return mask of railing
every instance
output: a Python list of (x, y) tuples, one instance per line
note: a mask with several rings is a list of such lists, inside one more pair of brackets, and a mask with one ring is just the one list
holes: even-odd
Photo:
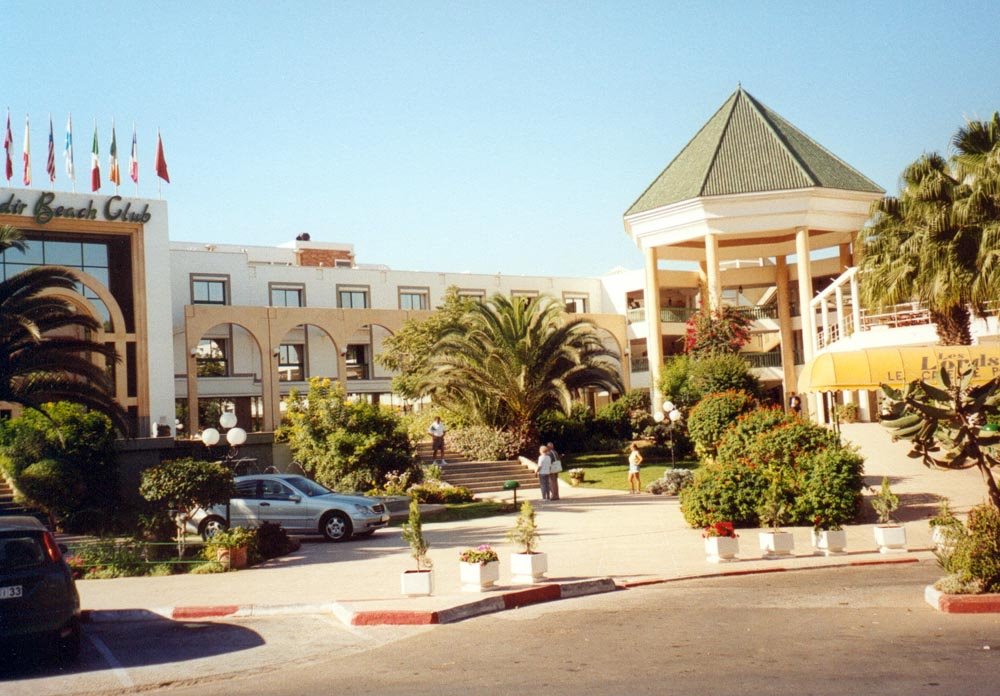
[(911, 302), (893, 306), (875, 313), (868, 310), (861, 309), (861, 330), (868, 330), (874, 326), (887, 326), (891, 328), (895, 328), (927, 324), (931, 323), (930, 310), (918, 302)]
[(778, 309), (776, 305), (759, 305), (747, 307), (737, 307), (737, 312), (753, 320), (774, 319), (778, 319)]
[(632, 358), (630, 365), (632, 373), (647, 372), (649, 371), (649, 361), (647, 357), (639, 357), (635, 358)]
[(738, 354), (748, 362), (751, 368), (763, 368), (782, 367), (781, 355), (779, 351), (772, 351), (760, 353), (744, 352)]
[[(668, 323), (683, 323), (687, 322), (689, 318), (698, 312), (698, 309), (684, 308), (679, 307), (675, 308), (667, 307), (669, 308), (661, 308), (660, 315), (661, 322)], [(629, 323), (639, 323), (645, 321), (645, 308), (633, 308), (626, 311), (626, 317)]]

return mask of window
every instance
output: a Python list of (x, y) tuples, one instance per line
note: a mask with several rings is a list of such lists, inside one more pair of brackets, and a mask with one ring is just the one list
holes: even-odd
[(530, 299), (538, 297), (538, 291), (526, 290), (511, 290), (511, 298), (523, 298)]
[(200, 339), (198, 346), (194, 349), (197, 366), (197, 377), (223, 377), (228, 376), (227, 340), (219, 338)]
[(272, 285), (270, 287), (270, 306), (277, 307), (305, 307), (304, 287), (300, 285)]
[(425, 288), (399, 288), (399, 308), (403, 310), (425, 310), (429, 308), (429, 289)]
[(567, 313), (587, 313), (589, 308), (589, 296), (585, 294), (564, 294), (564, 299), (565, 309)]
[(368, 379), (368, 366), (366, 361), (367, 349), (367, 345), (353, 344), (349, 344), (346, 349), (345, 361), (348, 380), (363, 380)]
[(238, 498), (251, 499), (259, 497), (257, 493), (258, 485), (259, 481), (255, 479), (251, 480), (239, 481), (235, 483), (236, 493), (234, 497)]
[(338, 286), (337, 290), (338, 294), (338, 306), (341, 308), (367, 308), (369, 305), (368, 301), (369, 291), (367, 287)]
[(304, 344), (281, 344), (279, 347), (279, 381), (285, 382), (294, 381), (303, 381), (305, 378), (305, 348)]
[(207, 304), (224, 305), (228, 304), (228, 276), (191, 276), (192, 304)]
[(349, 259), (335, 259), (334, 263), (334, 267), (339, 268), (352, 268), (354, 263)]
[(262, 490), (261, 497), (268, 500), (289, 500), (294, 494), (293, 490), (279, 481), (265, 479), (261, 481)]
[(480, 303), (485, 302), (485, 290), (477, 289), (458, 289), (458, 295), (460, 298), (473, 300)]

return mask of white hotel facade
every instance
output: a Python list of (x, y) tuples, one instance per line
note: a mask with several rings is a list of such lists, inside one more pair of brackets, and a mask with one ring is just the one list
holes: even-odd
[[(391, 391), (391, 376), (375, 362), (385, 340), (409, 319), (427, 316), (452, 285), (468, 297), (550, 295), (572, 312), (589, 316), (621, 355), (625, 385), (653, 391), (664, 358), (682, 352), (685, 321), (702, 306), (736, 305), (752, 319), (752, 340), (743, 353), (773, 400), (783, 402), (822, 355), (875, 347), (933, 346), (937, 339), (928, 314), (917, 302), (869, 313), (858, 303), (857, 235), (883, 190), (742, 90), (736, 91), (624, 214), (625, 232), (644, 254), (645, 268), (590, 278), (406, 271), (357, 262), (353, 245), (301, 237), (277, 247), (170, 241), (165, 201), (0, 188), (0, 223), (22, 228), (30, 245), (26, 255), (11, 249), (0, 257), (0, 273), (7, 277), (34, 264), (60, 264), (73, 270), (81, 280), (80, 293), (66, 293), (66, 300), (105, 323), (96, 339), (115, 344), (123, 360), (113, 367), (117, 395), (140, 434), (185, 435), (210, 426), (208, 405), (234, 409), (241, 426), (252, 432), (270, 433), (281, 421), (281, 397), (318, 375), (342, 381), (348, 393), (395, 406), (404, 405)], [(875, 409), (872, 384), (825, 385), (837, 402), (856, 402), (864, 419)], [(995, 307), (973, 327), (974, 341), (995, 351), (1000, 336)], [(809, 409), (822, 419), (830, 412), (833, 401), (815, 398)], [(13, 406), (0, 404), (0, 415), (14, 412)], [(588, 394), (592, 405), (608, 395)]]

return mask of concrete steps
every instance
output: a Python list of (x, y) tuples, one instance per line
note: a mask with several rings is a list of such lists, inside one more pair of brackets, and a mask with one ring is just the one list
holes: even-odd
[[(433, 450), (431, 441), (417, 443), (415, 449), (415, 453), (418, 460), (421, 465), (428, 465), (433, 463), (434, 459), (432, 455)], [(448, 449), (446, 444), (445, 453), (445, 461), (450, 463), (453, 462), (467, 462), (472, 461), (466, 456), (456, 451)]]
[(14, 490), (10, 483), (4, 478), (0, 477), (0, 516), (33, 516), (39, 519), (48, 526), (48, 516), (42, 511), (36, 508), (24, 505), (15, 501), (15, 495)]
[(453, 462), (446, 459), (447, 463), (442, 469), (442, 479), (456, 486), (463, 486), (471, 490), (474, 494), (501, 491), (505, 482), (509, 480), (517, 480), (521, 488), (538, 488), (537, 476), (517, 461), (481, 462)]

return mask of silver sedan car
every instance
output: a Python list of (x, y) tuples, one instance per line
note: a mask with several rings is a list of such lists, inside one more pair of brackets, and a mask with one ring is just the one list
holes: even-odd
[[(304, 535), (322, 534), (328, 541), (342, 541), (353, 537), (366, 537), (388, 524), (390, 517), (385, 505), (379, 500), (362, 496), (338, 494), (303, 476), (288, 474), (243, 475), (235, 479), (236, 495), (230, 500), (229, 517), (231, 526), (254, 527), (265, 521), (280, 524), (288, 533)], [(218, 505), (206, 510), (198, 510), (192, 517), (190, 526), (205, 539), (226, 526), (226, 505)]]

